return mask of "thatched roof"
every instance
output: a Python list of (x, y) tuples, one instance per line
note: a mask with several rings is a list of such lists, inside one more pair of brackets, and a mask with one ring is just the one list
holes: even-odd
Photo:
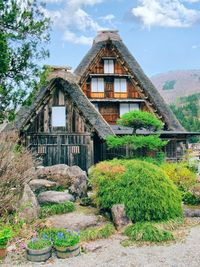
[[(33, 103), (29, 108), (21, 108), (16, 117), (14, 128), (18, 130), (23, 130), (33, 117), (36, 116), (36, 112), (41, 106), (42, 108), (44, 98), (47, 92), (52, 90), (56, 87), (62, 88), (69, 96), (76, 107), (87, 123), (99, 136), (100, 138), (105, 139), (109, 135), (113, 135), (114, 133), (109, 125), (103, 118), (101, 115), (95, 108), (85, 95), (77, 84), (74, 76), (70, 72), (65, 72), (61, 77), (53, 78), (46, 87), (41, 88), (36, 99)], [(7, 126), (7, 131), (9, 128)]]
[(184, 128), (180, 124), (174, 115), (150, 80), (145, 74), (136, 60), (129, 51), (122, 41), (120, 37), (116, 31), (101, 31), (94, 40), (92, 48), (89, 51), (85, 56), (74, 72), (77, 77), (79, 81), (85, 76), (89, 68), (90, 64), (92, 64), (98, 54), (108, 43), (112, 45), (113, 48), (117, 50), (118, 55), (124, 60), (129, 71), (134, 78), (137, 82), (139, 87), (144, 93), (147, 98), (145, 101), (153, 105), (154, 109), (155, 109), (158, 116), (162, 116), (161, 120), (162, 119), (166, 126), (166, 129), (170, 131), (184, 131)]

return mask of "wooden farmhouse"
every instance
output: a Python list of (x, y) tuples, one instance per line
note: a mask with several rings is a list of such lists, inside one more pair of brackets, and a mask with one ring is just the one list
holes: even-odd
[(79, 165), (82, 169), (87, 170), (90, 166), (99, 161), (125, 155), (126, 150), (114, 151), (108, 150), (104, 141), (108, 135), (124, 135), (133, 133), (131, 129), (117, 126), (116, 121), (120, 116), (129, 111), (134, 110), (141, 110), (150, 112), (156, 115), (164, 124), (164, 128), (161, 134), (161, 138), (170, 141), (165, 148), (167, 159), (176, 161), (182, 156), (187, 137), (191, 133), (187, 133), (177, 120), (174, 115), (149, 79), (144, 73), (139, 65), (122, 41), (117, 31), (100, 31), (94, 41), (92, 47), (83, 59), (72, 75), (67, 68), (54, 67), (47, 87), (41, 89), (36, 99), (30, 108), (20, 110), (18, 114), (15, 126), (19, 131), (25, 145), (33, 150), (43, 161), (43, 165), (51, 165), (61, 163), (72, 165)]

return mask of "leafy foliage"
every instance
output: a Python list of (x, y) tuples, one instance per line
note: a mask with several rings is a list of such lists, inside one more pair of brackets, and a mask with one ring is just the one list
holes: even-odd
[(8, 227), (4, 227), (0, 229), (0, 248), (6, 248), (8, 241), (12, 238), (13, 234), (12, 230), (10, 230), (12, 229)]
[(188, 191), (186, 192), (182, 192), (182, 197), (184, 204), (191, 205), (199, 205), (200, 203), (200, 198), (199, 198), (192, 193), (193, 192)]
[(58, 214), (62, 214), (71, 212), (75, 210), (75, 206), (73, 202), (67, 201), (67, 202), (56, 204), (44, 204), (41, 206), (40, 213), (40, 217), (43, 218), (53, 215)]
[(118, 148), (126, 146), (127, 150), (126, 157), (133, 158), (133, 155), (142, 149), (143, 149), (143, 153), (147, 156), (149, 152), (156, 151), (160, 151), (162, 147), (166, 145), (168, 141), (163, 141), (160, 139), (158, 134), (145, 136), (136, 134), (136, 130), (141, 129), (145, 129), (151, 131), (155, 131), (160, 129), (163, 127), (163, 123), (159, 120), (152, 114), (148, 112), (140, 111), (132, 111), (125, 114), (116, 122), (121, 125), (133, 128), (133, 135), (126, 135), (121, 137), (117, 136), (108, 136), (106, 140), (109, 149), (114, 148)]
[[(199, 121), (200, 113), (200, 109), (199, 105), (200, 101), (200, 93), (196, 94), (195, 94), (185, 97), (181, 97), (177, 103), (171, 105), (170, 107), (176, 116), (177, 118), (186, 130), (190, 131), (199, 132), (200, 130), (200, 119)], [(191, 142), (196, 142), (200, 139), (197, 137), (192, 137)]]
[(51, 246), (52, 245), (50, 240), (48, 239), (37, 238), (33, 238), (27, 245), (28, 248), (30, 249), (37, 250), (47, 248)]
[(106, 140), (107, 144), (109, 148), (115, 148), (120, 147), (124, 145), (127, 145), (134, 150), (140, 149), (143, 148), (148, 148), (148, 150), (155, 151), (159, 150), (168, 143), (166, 142), (168, 141), (162, 141), (159, 137), (158, 135), (143, 136), (131, 135), (133, 136), (128, 135), (126, 136), (120, 137), (112, 136), (108, 136)]
[(102, 162), (98, 164), (91, 169), (90, 176), (91, 183), (94, 191), (97, 205), (101, 208), (110, 210), (114, 204), (123, 204), (125, 205), (127, 216), (135, 222), (144, 221), (155, 221), (173, 219), (182, 215), (181, 200), (181, 196), (175, 185), (169, 179), (162, 169), (153, 164), (137, 160), (115, 160)]
[(25, 97), (27, 93), (26, 88), (32, 88), (37, 79), (39, 67), (38, 67), (37, 62), (48, 56), (48, 51), (43, 47), (49, 40), (49, 31), (50, 21), (45, 16), (42, 11), (40, 1), (36, 0), (30, 1), (31, 0), (21, 2), (16, 0), (7, 0), (9, 1), (0, 0), (0, 52), (1, 56), (0, 61), (0, 121), (2, 121), (12, 113)]
[(195, 174), (188, 168), (186, 164), (182, 163), (165, 163), (161, 165), (161, 167), (172, 181), (180, 188), (178, 189), (185, 190), (183, 191), (187, 190), (196, 183), (196, 174)]
[(96, 240), (110, 237), (113, 233), (114, 235), (115, 230), (114, 226), (110, 223), (107, 224), (101, 227), (97, 227), (89, 228), (85, 230), (81, 231), (80, 237), (81, 241), (86, 241), (84, 242), (92, 241)]
[(48, 84), (48, 77), (50, 73), (52, 70), (50, 66), (46, 65), (45, 64), (39, 72), (38, 75), (38, 80), (40, 81), (33, 81), (32, 86), (32, 90), (28, 96), (22, 104), (24, 105), (22, 106), (30, 106), (37, 95), (37, 94), (40, 89)]
[(142, 128), (152, 131), (154, 131), (162, 129), (163, 125), (163, 123), (159, 120), (152, 114), (151, 113), (142, 111), (135, 110), (124, 114), (119, 120), (118, 118), (117, 124), (120, 125), (133, 128), (133, 132), (136, 132), (137, 129), (144, 129)]
[(124, 234), (128, 236), (132, 241), (159, 242), (174, 240), (173, 234), (170, 232), (165, 230), (159, 229), (156, 225), (149, 222), (145, 222), (147, 223), (137, 223), (133, 225), (130, 225), (125, 229)]

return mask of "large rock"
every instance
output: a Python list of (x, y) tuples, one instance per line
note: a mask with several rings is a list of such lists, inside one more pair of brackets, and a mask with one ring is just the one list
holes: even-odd
[(112, 218), (115, 226), (118, 230), (126, 226), (131, 223), (131, 221), (126, 215), (125, 210), (125, 206), (122, 204), (115, 204), (117, 205), (113, 205), (111, 210), (112, 214)]
[(192, 208), (184, 206), (183, 211), (184, 209), (184, 216), (187, 217), (200, 217), (200, 208)]
[(39, 208), (40, 210), (36, 197), (28, 184), (25, 184), (24, 189), (23, 195), (21, 200), (20, 203), (19, 214), (21, 220), (22, 218), (25, 222), (29, 223), (33, 221), (39, 217)]
[(48, 190), (50, 190), (54, 188), (54, 187), (58, 185), (58, 183), (46, 180), (47, 179), (33, 179), (35, 180), (31, 180), (29, 183), (29, 185), (33, 192)]
[(67, 172), (70, 178), (70, 184), (69, 191), (74, 195), (78, 197), (83, 197), (87, 195), (87, 177), (86, 172), (82, 171), (79, 166), (72, 166), (71, 168), (70, 166)]
[(105, 219), (101, 216), (97, 216), (92, 214), (87, 214), (87, 215), (82, 213), (72, 212), (74, 213), (70, 213), (61, 215), (55, 215), (49, 218), (48, 218), (47, 222), (46, 222), (49, 227), (61, 228), (70, 229), (77, 230), (75, 229), (82, 230), (88, 228), (88, 227), (99, 226), (103, 225), (105, 223)]
[(43, 192), (38, 195), (38, 200), (40, 204), (54, 204), (63, 203), (67, 201), (74, 201), (74, 197), (70, 194), (66, 192), (50, 191), (45, 191), (47, 192)]
[(59, 165), (55, 165), (48, 167), (38, 167), (37, 170), (37, 177), (40, 179), (47, 179), (58, 183), (59, 185), (67, 187), (72, 194), (76, 197), (82, 197), (87, 195), (87, 177), (86, 172), (81, 170), (78, 166), (74, 166), (70, 167), (68, 165), (62, 164), (57, 164)]

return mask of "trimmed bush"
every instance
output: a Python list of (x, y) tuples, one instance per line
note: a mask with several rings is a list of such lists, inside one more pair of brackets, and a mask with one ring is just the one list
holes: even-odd
[(159, 167), (153, 164), (138, 160), (115, 160), (109, 161), (105, 161), (98, 164), (91, 169), (90, 177), (95, 195), (96, 204), (103, 209), (110, 210), (114, 204), (124, 204), (126, 209), (127, 216), (135, 222), (144, 221), (158, 221), (171, 219), (182, 216), (181, 196), (178, 190), (171, 180), (167, 176)]
[(183, 163), (164, 163), (166, 164), (162, 164), (161, 167), (168, 176), (179, 188), (180, 189), (186, 191), (192, 186), (196, 183), (196, 174), (195, 174)]
[(155, 225), (154, 224), (147, 222), (149, 223), (137, 223), (133, 225), (130, 225), (125, 229), (124, 234), (128, 236), (132, 241), (136, 241), (155, 242), (161, 242), (165, 241), (174, 240), (173, 234), (169, 231), (163, 230), (164, 229), (160, 229)]

